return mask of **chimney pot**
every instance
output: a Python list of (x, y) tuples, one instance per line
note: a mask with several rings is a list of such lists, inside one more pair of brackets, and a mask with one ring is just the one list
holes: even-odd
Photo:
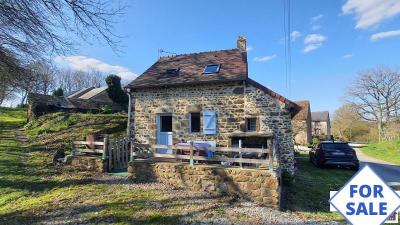
[(239, 36), (237, 40), (237, 49), (238, 49), (242, 52), (246, 52), (246, 37), (244, 36)]

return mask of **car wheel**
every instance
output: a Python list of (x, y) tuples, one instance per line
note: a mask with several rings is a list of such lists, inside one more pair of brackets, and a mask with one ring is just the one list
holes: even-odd
[(357, 171), (359, 170), (359, 164), (356, 165), (351, 167), (352, 170)]

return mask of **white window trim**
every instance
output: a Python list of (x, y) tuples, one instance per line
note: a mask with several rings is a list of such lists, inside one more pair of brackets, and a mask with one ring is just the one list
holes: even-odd
[[(222, 64), (207, 64), (205, 67), (204, 65), (203, 74), (210, 74), (219, 73), (221, 65)], [(208, 66), (217, 66), (217, 68), (216, 72), (206, 72), (207, 65)]]

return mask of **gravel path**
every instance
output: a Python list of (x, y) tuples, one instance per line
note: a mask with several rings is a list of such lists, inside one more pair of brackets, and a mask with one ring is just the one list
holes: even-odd
[(163, 193), (164, 197), (167, 201), (153, 202), (148, 203), (148, 208), (154, 208), (166, 213), (174, 207), (176, 208), (177, 204), (182, 205), (182, 209), (179, 213), (182, 224), (219, 224), (223, 225), (228, 224), (288, 224), (310, 224), (342, 224), (335, 222), (326, 222), (305, 220), (292, 213), (280, 211), (265, 207), (260, 207), (251, 202), (245, 201), (236, 201), (229, 198), (213, 197), (208, 194), (189, 191), (185, 191), (180, 189), (174, 189), (169, 186), (162, 183), (133, 183), (125, 178), (121, 177), (104, 176), (96, 178), (97, 179), (112, 184), (124, 183), (132, 188), (139, 188), (147, 190), (152, 190)]

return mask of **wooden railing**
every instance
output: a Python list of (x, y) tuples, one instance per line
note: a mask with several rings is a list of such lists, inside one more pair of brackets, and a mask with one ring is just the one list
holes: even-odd
[[(194, 160), (198, 161), (215, 162), (220, 162), (239, 163), (241, 168), (243, 163), (261, 165), (265, 165), (271, 170), (278, 165), (274, 160), (274, 151), (275, 145), (272, 145), (269, 149), (261, 148), (248, 148), (226, 147), (195, 147), (192, 142), (189, 146), (167, 145), (157, 145), (135, 144), (132, 146), (143, 149), (147, 149), (151, 151), (152, 157), (157, 158), (172, 159), (189, 160), (190, 165), (194, 165)], [(265, 154), (267, 158), (263, 159), (243, 158), (243, 153), (254, 153)], [(212, 157), (201, 156), (193, 154), (196, 151), (203, 151), (220, 152), (223, 154), (216, 154)], [(159, 153), (156, 151), (160, 149), (167, 149), (172, 150), (172, 153)], [(233, 158), (229, 156), (233, 154), (225, 154), (228, 153), (238, 153), (238, 158)], [(183, 154), (178, 154), (178, 151), (189, 151), (189, 155)], [(133, 152), (132, 155), (136, 155)]]
[[(104, 153), (106, 148), (107, 150), (106, 142), (92, 141), (73, 141), (73, 145), (74, 145), (73, 149), (75, 153), (84, 153), (103, 154), (103, 151)], [(90, 148), (86, 147), (89, 145), (90, 147), (90, 145), (95, 146), (94, 148)]]
[(72, 155), (85, 155), (89, 154), (94, 155), (101, 155), (103, 160), (106, 161), (107, 165), (108, 171), (111, 171), (115, 169), (123, 169), (128, 167), (128, 163), (130, 159), (130, 154), (129, 150), (130, 146), (130, 141), (128, 137), (109, 138), (107, 135), (102, 141), (73, 141), (73, 151)]

